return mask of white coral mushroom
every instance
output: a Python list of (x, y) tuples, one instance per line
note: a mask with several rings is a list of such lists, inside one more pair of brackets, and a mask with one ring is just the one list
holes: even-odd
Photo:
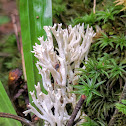
[[(67, 111), (66, 106), (67, 104), (71, 103), (74, 108), (76, 103), (76, 98), (75, 94), (71, 93), (70, 92), (74, 89), (69, 85), (71, 84), (75, 84), (78, 79), (78, 76), (76, 76), (77, 72), (76, 68), (79, 68), (82, 61), (85, 59), (85, 62), (88, 58), (87, 57), (92, 40), (95, 34), (94, 33), (93, 29), (88, 26), (86, 32), (84, 30), (84, 24), (81, 25), (83, 26), (78, 25), (74, 27), (68, 25), (68, 29), (62, 29), (62, 24), (61, 24), (56, 25), (55, 23), (53, 27), (49, 26), (44, 26), (44, 30), (45, 30), (47, 35), (47, 39), (44, 41), (43, 37), (38, 38), (39, 42), (40, 40), (40, 45), (36, 44), (33, 48), (33, 53), (35, 53), (35, 57), (37, 57), (39, 61), (37, 61), (36, 65), (42, 77), (43, 87), (47, 90), (48, 94), (47, 95), (41, 92), (40, 86), (39, 82), (37, 86), (35, 86), (37, 95), (35, 96), (34, 92), (31, 92), (31, 97), (32, 95), (33, 102), (40, 111), (39, 113), (30, 103), (29, 106), (30, 109), (24, 112), (26, 115), (30, 112), (32, 112), (38, 116), (40, 118), (45, 120), (45, 126), (65, 126), (70, 117), (70, 116)], [(54, 49), (54, 45), (53, 36), (54, 36), (58, 45), (58, 47)], [(51, 75), (54, 81), (52, 84), (50, 76)], [(80, 112), (79, 112), (76, 118), (80, 117)]]

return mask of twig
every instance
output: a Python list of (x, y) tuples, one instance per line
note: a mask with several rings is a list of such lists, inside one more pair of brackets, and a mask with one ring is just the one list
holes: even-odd
[(94, 0), (93, 12), (95, 14), (96, 2), (96, 0)]
[[(108, 126), (113, 126), (116, 120), (116, 116), (118, 113), (119, 112), (118, 109), (115, 109), (115, 111), (110, 121), (109, 122)], [(125, 79), (125, 84), (123, 88), (122, 94), (119, 100), (119, 104), (120, 103), (122, 99), (126, 99), (126, 77)]]
[[(18, 23), (16, 19), (17, 14), (11, 14), (11, 17), (13, 25), (14, 31), (16, 38), (18, 49), (18, 50), (21, 54), (22, 60), (22, 64), (24, 76), (25, 81), (27, 81), (26, 75), (25, 64), (24, 60), (23, 49), (22, 44), (21, 37), (18, 36)], [(20, 34), (20, 36), (21, 36), (21, 35)]]
[(34, 126), (34, 124), (32, 124), (32, 122), (22, 117), (15, 115), (7, 113), (0, 112), (0, 117), (2, 117), (14, 119), (19, 121), (29, 126)]
[(18, 49), (18, 50), (21, 54), (21, 48), (20, 41), (18, 35), (18, 28), (16, 19), (16, 15), (12, 14), (11, 15), (12, 22), (13, 24), (14, 32), (16, 37)]
[(72, 126), (74, 122), (74, 120), (77, 114), (81, 107), (84, 102), (84, 101), (86, 98), (85, 94), (84, 96), (83, 94), (80, 99), (77, 104), (76, 103), (75, 109), (74, 109), (69, 121), (68, 120), (67, 126)]

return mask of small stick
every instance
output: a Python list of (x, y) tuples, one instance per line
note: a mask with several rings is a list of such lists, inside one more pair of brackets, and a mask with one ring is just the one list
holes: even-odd
[(93, 12), (95, 14), (96, 2), (96, 0), (94, 0)]
[(16, 15), (12, 14), (11, 15), (12, 22), (13, 24), (14, 32), (16, 37), (18, 49), (18, 50), (21, 54), (21, 48), (20, 41), (18, 35), (18, 28), (16, 19)]
[(77, 104), (76, 103), (75, 109), (74, 109), (69, 121), (68, 120), (67, 126), (72, 126), (74, 122), (74, 120), (77, 114), (84, 102), (86, 98), (86, 96), (85, 95), (81, 95), (81, 97)]
[(31, 121), (28, 120), (22, 117), (15, 115), (7, 113), (0, 112), (0, 117), (2, 117), (14, 119), (19, 121), (29, 126), (34, 126)]
[(22, 60), (22, 64), (24, 76), (25, 81), (27, 81), (26, 75), (25, 64), (24, 60), (23, 49), (22, 44), (21, 37), (18, 36), (18, 23), (16, 19), (17, 14), (11, 14), (11, 17), (13, 25), (14, 31), (16, 38), (17, 42), (18, 50), (21, 54)]

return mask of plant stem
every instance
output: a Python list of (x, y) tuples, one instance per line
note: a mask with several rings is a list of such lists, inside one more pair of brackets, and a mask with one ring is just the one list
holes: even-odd
[[(110, 121), (109, 122), (108, 126), (113, 126), (116, 120), (116, 116), (118, 113), (118, 109), (115, 109), (115, 111)], [(126, 99), (126, 77), (125, 79), (125, 84), (123, 88), (122, 94), (119, 100), (119, 104), (120, 103), (122, 99)]]
[(6, 113), (0, 112), (0, 117), (2, 117), (14, 119), (19, 121), (27, 125), (28, 126), (34, 126), (34, 124), (30, 121), (22, 117), (8, 113)]
[(86, 96), (85, 95), (81, 95), (81, 97), (77, 104), (76, 103), (75, 109), (74, 109), (69, 121), (68, 120), (67, 126), (72, 126), (74, 122), (74, 120), (78, 112), (83, 104), (85, 99), (86, 99)]

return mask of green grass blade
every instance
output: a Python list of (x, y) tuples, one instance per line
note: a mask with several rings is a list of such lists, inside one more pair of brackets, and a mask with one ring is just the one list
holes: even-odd
[(52, 25), (52, 5), (51, 0), (20, 0), (20, 13), (21, 31), (22, 38), (23, 50), (25, 63), (26, 75), (27, 77), (28, 91), (33, 91), (34, 89), (34, 85), (37, 84), (38, 80), (40, 82), (42, 81), (41, 77), (38, 73), (38, 71), (35, 65), (37, 59), (33, 56), (35, 55), (30, 52), (33, 50), (33, 47), (37, 41), (38, 44), (38, 40), (37, 38), (44, 35), (45, 37), (46, 35), (44, 29), (43, 31), (43, 26), (48, 25)]
[[(0, 80), (0, 112), (9, 113), (16, 115), (17, 115), (11, 102), (2, 84)], [(4, 118), (0, 117), (0, 126), (21, 126), (21, 123), (18, 121), (12, 119)]]

